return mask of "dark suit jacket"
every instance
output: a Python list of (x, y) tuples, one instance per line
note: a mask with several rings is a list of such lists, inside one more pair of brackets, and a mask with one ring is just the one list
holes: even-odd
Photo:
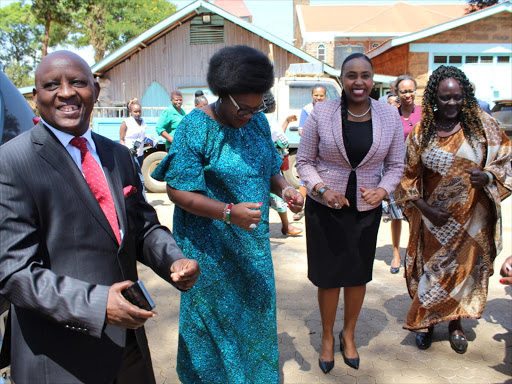
[[(0, 147), (0, 295), (4, 295), (11, 303), (12, 321), (11, 373), (16, 384), (85, 382), (90, 383), (112, 382), (118, 373), (126, 336), (126, 329), (104, 324), (109, 285), (125, 280), (137, 280), (136, 259), (149, 266), (164, 279), (170, 282), (170, 266), (176, 260), (183, 257), (170, 232), (159, 224), (155, 211), (142, 197), (142, 187), (133, 159), (126, 148), (94, 133), (92, 136), (114, 199), (120, 226), (124, 235), (120, 247), (109, 224), (80, 171), (66, 150), (51, 132), (41, 124)], [(142, 328), (136, 331), (137, 340), (144, 357), (149, 354), (145, 333)], [(122, 189), (127, 186), (135, 186), (138, 192), (125, 198)]]

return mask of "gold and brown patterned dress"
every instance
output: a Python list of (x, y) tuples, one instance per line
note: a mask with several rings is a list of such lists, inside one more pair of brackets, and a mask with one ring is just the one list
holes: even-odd
[[(422, 127), (420, 122), (413, 130), (407, 140), (406, 167), (402, 180), (395, 193), (397, 203), (403, 205), (410, 227), (410, 234), (405, 261), (405, 271), (408, 290), (413, 301), (406, 318), (405, 329), (424, 331), (428, 327), (437, 323), (462, 318), (480, 318), (486, 303), (489, 277), (493, 272), (493, 261), (501, 249), (501, 219), (500, 202), (509, 195), (512, 188), (511, 154), (512, 150), (510, 141), (500, 129), (497, 121), (483, 112), (481, 118), (485, 131), (485, 138), (471, 146), (461, 130), (448, 137), (435, 137), (427, 148), (420, 154)], [(410, 202), (422, 197), (428, 205), (448, 209), (453, 214), (445, 225), (436, 227)], [(464, 171), (473, 168), (491, 172), (495, 177), (491, 185), (482, 189), (471, 188), (470, 175)]]

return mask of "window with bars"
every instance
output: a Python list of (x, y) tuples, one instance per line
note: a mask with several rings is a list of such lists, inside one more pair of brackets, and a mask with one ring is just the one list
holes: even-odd
[(510, 63), (510, 56), (498, 56), (497, 58), (497, 62), (500, 63)]
[(434, 63), (437, 64), (446, 64), (448, 59), (447, 56), (434, 56)]
[(190, 27), (190, 43), (191, 45), (224, 43), (224, 19), (217, 15), (206, 15), (211, 17), (209, 18), (204, 18), (202, 14), (191, 20)]

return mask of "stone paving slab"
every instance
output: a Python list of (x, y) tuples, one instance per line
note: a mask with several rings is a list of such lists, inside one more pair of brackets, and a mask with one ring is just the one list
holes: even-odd
[[(276, 278), (278, 328), (281, 384), (310, 383), (382, 384), (397, 383), (411, 384), (432, 383), (469, 383), (473, 384), (496, 383), (512, 383), (512, 287), (505, 287), (500, 284), (498, 274), (491, 276), (487, 308), (480, 320), (463, 320), (463, 326), (469, 341), (468, 353), (462, 355), (456, 354), (449, 346), (447, 324), (436, 326), (432, 347), (426, 351), (421, 351), (416, 348), (413, 334), (402, 328), (410, 302), (402, 272), (398, 275), (390, 275), (391, 251), (390, 223), (381, 223), (372, 283), (368, 284), (366, 297), (356, 330), (356, 342), (361, 359), (360, 370), (355, 370), (345, 365), (336, 339), (335, 368), (326, 376), (318, 368), (321, 328), (316, 289), (307, 279), (305, 236), (291, 238), (281, 235), (279, 216), (271, 211), (270, 238)], [(179, 293), (141, 264), (139, 268), (141, 278), (156, 302), (159, 315), (156, 320), (149, 320), (146, 327), (158, 384), (180, 384), (175, 370), (176, 364), (179, 311)], [(495, 262), (496, 270), (500, 267), (506, 257), (512, 254), (512, 197), (503, 204), (504, 249)], [(160, 219), (166, 225), (171, 227), (173, 206), (165, 194), (148, 194), (148, 198), (157, 211)], [(343, 301), (341, 298), (334, 332), (340, 332), (343, 322)], [(404, 222), (400, 246), (405, 247), (407, 243), (408, 229)], [(295, 225), (304, 229), (304, 218)]]

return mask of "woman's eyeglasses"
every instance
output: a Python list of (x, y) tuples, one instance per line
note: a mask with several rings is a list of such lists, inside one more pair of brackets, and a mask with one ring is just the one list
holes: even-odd
[(415, 94), (416, 90), (408, 89), (410, 90), (399, 90), (399, 92), (401, 95), (410, 94)]
[(255, 109), (241, 108), (238, 105), (231, 95), (228, 94), (228, 96), (232, 102), (233, 104), (237, 109), (237, 115), (240, 117), (244, 117), (250, 114), (254, 115), (255, 114), (262, 112), (267, 109), (267, 107), (264, 101), (262, 103), (259, 107)]

